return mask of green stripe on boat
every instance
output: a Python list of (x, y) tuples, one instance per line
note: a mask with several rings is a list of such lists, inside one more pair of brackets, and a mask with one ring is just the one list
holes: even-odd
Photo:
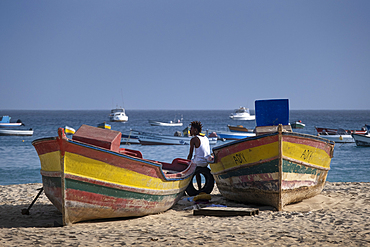
[(66, 189), (72, 189), (82, 191), (99, 194), (118, 198), (131, 199), (143, 199), (149, 201), (162, 201), (163, 199), (170, 198), (175, 198), (178, 194), (178, 193), (170, 195), (152, 195), (135, 192), (127, 191), (120, 189), (111, 188), (99, 185), (84, 182), (68, 179), (66, 179), (66, 184), (65, 182)]

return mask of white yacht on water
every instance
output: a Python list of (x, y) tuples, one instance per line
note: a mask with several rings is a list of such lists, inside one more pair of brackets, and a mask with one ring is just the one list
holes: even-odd
[(235, 110), (236, 111), (229, 116), (229, 117), (234, 120), (255, 120), (255, 115), (250, 115), (249, 108), (241, 107), (239, 109)]
[(125, 113), (125, 109), (123, 108), (114, 108), (116, 109), (112, 109), (110, 114), (109, 117), (110, 121), (113, 122), (124, 122), (128, 121), (128, 117)]

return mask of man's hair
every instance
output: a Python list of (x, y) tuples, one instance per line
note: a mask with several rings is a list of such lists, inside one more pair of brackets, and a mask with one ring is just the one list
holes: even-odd
[(200, 121), (195, 121), (191, 122), (191, 127), (193, 127), (198, 130), (199, 133), (201, 133), (202, 129), (202, 125)]

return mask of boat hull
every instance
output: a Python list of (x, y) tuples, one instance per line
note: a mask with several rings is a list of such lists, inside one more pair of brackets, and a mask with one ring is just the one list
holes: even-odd
[(154, 135), (140, 135), (138, 136), (140, 144), (145, 145), (189, 145), (190, 143), (191, 137), (184, 137), (168, 136), (158, 135), (152, 134)]
[(253, 130), (248, 129), (240, 125), (236, 126), (232, 126), (228, 125), (229, 131), (234, 132), (244, 132), (242, 133), (247, 132), (247, 133), (249, 132), (253, 132)]
[(152, 126), (160, 126), (171, 127), (171, 126), (175, 127), (176, 125), (176, 127), (183, 126), (183, 123), (181, 122), (162, 122), (151, 120), (149, 120), (149, 124)]
[[(327, 133), (331, 135), (333, 134), (337, 134), (338, 129), (325, 128), (315, 127), (316, 130), (318, 134), (321, 134), (326, 132)], [(366, 134), (366, 130), (348, 130), (344, 130), (349, 133), (349, 131), (352, 133), (361, 134)]]
[(128, 120), (128, 116), (112, 116), (111, 118), (110, 116), (110, 121), (113, 122), (127, 122)]
[(319, 135), (320, 137), (328, 140), (333, 141), (337, 143), (354, 143), (355, 141), (352, 135), (326, 135), (322, 134), (324, 135)]
[(0, 128), (15, 127), (19, 127), (23, 124), (21, 122), (19, 123), (0, 123)]
[(128, 121), (128, 117), (125, 112), (125, 109), (123, 108), (115, 108), (117, 109), (112, 109), (110, 114), (109, 116), (109, 120), (112, 122), (126, 122)]
[(245, 203), (261, 204), (272, 206), (281, 211), (285, 205), (303, 200), (314, 196), (320, 193), (323, 189), (328, 172), (330, 168), (330, 162), (333, 155), (334, 143), (318, 137), (303, 134), (282, 132), (278, 133), (267, 134), (236, 141), (220, 146), (214, 148), (213, 151), (215, 155), (215, 163), (210, 165), (214, 177), (221, 194), (228, 199)]
[(231, 115), (230, 118), (234, 120), (242, 120), (246, 121), (255, 120), (255, 116), (241, 116)]
[(370, 135), (364, 135), (356, 134), (352, 134), (353, 139), (354, 139), (357, 146), (365, 146), (369, 147), (370, 145)]
[(301, 123), (292, 123), (291, 126), (293, 129), (303, 129), (305, 126), (305, 124)]
[[(132, 131), (133, 135), (138, 138), (140, 144), (145, 145), (189, 145), (192, 138), (191, 136), (179, 136), (161, 135), (153, 133), (146, 132)], [(208, 137), (209, 143), (211, 145), (215, 145), (217, 142), (217, 137)]]
[(32, 136), (34, 131), (32, 130), (16, 130), (0, 129), (0, 136)]
[[(96, 219), (139, 216), (158, 213), (167, 210), (175, 204), (183, 194), (189, 183), (197, 165), (189, 161), (183, 160), (181, 165), (179, 160), (170, 164), (147, 160), (137, 157), (122, 151), (116, 152), (77, 141), (67, 139), (60, 129), (59, 136), (54, 138), (45, 138), (32, 141), (40, 159), (42, 180), (45, 193), (49, 199), (63, 215), (63, 224), (67, 225), (77, 222)], [(162, 167), (169, 168), (173, 167), (179, 171), (169, 175)], [(181, 171), (176, 167), (184, 167)]]
[(223, 131), (219, 131), (218, 130), (217, 135), (219, 138), (219, 139), (232, 140), (237, 140), (246, 138), (255, 136), (256, 134), (252, 132), (243, 132)]

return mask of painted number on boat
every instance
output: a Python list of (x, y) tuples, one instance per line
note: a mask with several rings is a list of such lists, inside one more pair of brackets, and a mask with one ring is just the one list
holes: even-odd
[(306, 149), (302, 154), (300, 158), (301, 158), (308, 161), (312, 158), (313, 152), (313, 151)]
[(241, 164), (247, 162), (247, 161), (243, 154), (241, 153), (239, 153), (234, 155), (233, 154), (233, 158), (236, 164)]

